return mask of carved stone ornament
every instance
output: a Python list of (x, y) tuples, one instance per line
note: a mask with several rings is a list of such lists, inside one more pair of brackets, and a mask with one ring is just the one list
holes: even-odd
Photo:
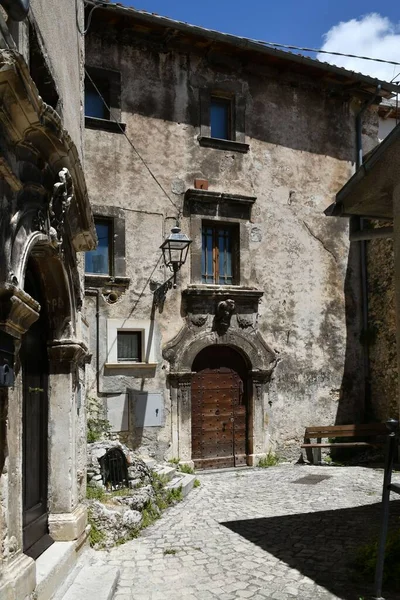
[(214, 325), (213, 329), (218, 332), (216, 333), (222, 334), (226, 333), (230, 325), (232, 315), (235, 311), (236, 307), (235, 301), (231, 299), (221, 300), (217, 305), (216, 312), (214, 319)]
[(241, 315), (237, 314), (236, 316), (238, 324), (241, 329), (246, 329), (252, 327), (253, 327), (253, 317), (250, 315)]
[(195, 325), (197, 327), (202, 327), (207, 321), (208, 316), (206, 315), (197, 314), (193, 314), (190, 316), (190, 320), (194, 326)]
[(71, 176), (67, 168), (63, 168), (59, 173), (59, 177), (60, 181), (54, 184), (54, 189), (52, 198), (49, 205), (50, 229), (50, 234), (52, 241), (58, 244), (61, 244), (63, 240), (63, 235), (66, 217), (73, 197), (73, 185)]

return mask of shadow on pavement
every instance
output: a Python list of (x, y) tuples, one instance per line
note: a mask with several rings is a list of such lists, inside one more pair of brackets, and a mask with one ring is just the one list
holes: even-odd
[[(221, 524), (253, 543), (311, 579), (330, 592), (346, 600), (357, 600), (361, 597), (371, 597), (373, 589), (372, 583), (357, 582), (351, 569), (351, 565), (358, 548), (365, 543), (377, 540), (380, 522), (380, 503), (359, 507), (265, 518), (225, 522)], [(391, 501), (390, 506), (390, 527), (399, 527), (400, 501)], [(389, 600), (400, 599), (400, 593), (389, 592), (383, 588), (384, 597)]]

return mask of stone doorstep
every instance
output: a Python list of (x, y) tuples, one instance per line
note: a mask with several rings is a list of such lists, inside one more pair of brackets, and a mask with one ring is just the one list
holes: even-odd
[(187, 496), (193, 488), (195, 479), (196, 479), (196, 474), (187, 474), (178, 472), (174, 478), (166, 485), (166, 489), (177, 489), (180, 487), (182, 488), (182, 492), (183, 498)]
[(112, 600), (116, 588), (119, 580), (120, 570), (114, 566), (106, 565), (102, 563), (83, 566), (61, 600)]
[(154, 470), (152, 469), (157, 466), (157, 461), (151, 458), (145, 458), (141, 457), (141, 459), (150, 470)]
[(56, 542), (49, 547), (36, 561), (36, 585), (35, 592), (37, 600), (50, 600), (54, 595), (57, 590), (63, 583), (68, 575), (74, 568), (77, 560), (76, 547), (76, 541), (68, 542)]

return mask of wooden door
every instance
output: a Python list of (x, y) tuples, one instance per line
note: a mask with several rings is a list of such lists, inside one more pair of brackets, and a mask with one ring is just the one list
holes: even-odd
[[(20, 351), (23, 380), (23, 498), (23, 551), (35, 559), (53, 542), (48, 535), (48, 446), (47, 442), (48, 432), (48, 365), (44, 318), (43, 313), (38, 321), (34, 323), (23, 337)], [(29, 274), (27, 274), (27, 284), (25, 289), (36, 299), (38, 298), (37, 290), (29, 284)]]
[(237, 373), (231, 369), (222, 367), (218, 369), (205, 369), (193, 376), (192, 385), (192, 458), (197, 468), (213, 468), (246, 465), (246, 408), (244, 403), (243, 382)]

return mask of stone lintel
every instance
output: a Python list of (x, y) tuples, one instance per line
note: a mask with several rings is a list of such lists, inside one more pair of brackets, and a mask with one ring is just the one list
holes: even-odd
[(197, 285), (189, 285), (182, 293), (186, 298), (196, 297), (207, 298), (211, 297), (220, 299), (227, 298), (232, 298), (239, 301), (242, 300), (259, 300), (263, 296), (264, 292), (255, 288), (251, 288), (242, 286), (228, 286), (199, 284)]
[(55, 340), (48, 343), (48, 348), (49, 360), (52, 362), (64, 364), (77, 363), (83, 363), (88, 354), (88, 348), (84, 343), (76, 340), (64, 339), (60, 340)]
[(40, 309), (40, 304), (37, 302), (23, 290), (11, 284), (3, 283), (0, 286), (0, 329), (6, 333), (18, 339), (19, 339), (39, 317)]
[(224, 201), (233, 202), (252, 205), (258, 198), (254, 196), (249, 196), (241, 194), (234, 194), (222, 192), (213, 191), (201, 189), (188, 189), (185, 194), (185, 200), (191, 200), (211, 202), (219, 202)]
[(48, 520), (49, 532), (52, 538), (56, 541), (71, 541), (76, 540), (84, 534), (87, 523), (87, 508), (80, 504), (72, 513), (49, 514)]

